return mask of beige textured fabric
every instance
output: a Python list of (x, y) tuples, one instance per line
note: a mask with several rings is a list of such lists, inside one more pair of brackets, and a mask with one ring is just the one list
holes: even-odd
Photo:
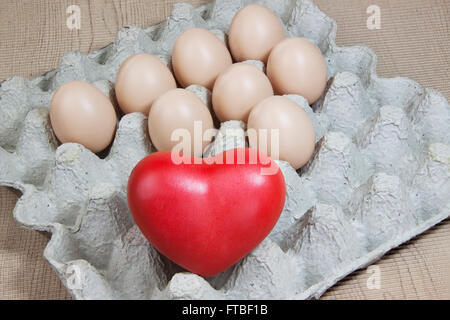
[[(175, 1), (99, 0), (94, 1), (80, 0), (69, 1), (51, 0), (6, 0), (0, 2), (0, 81), (10, 76), (35, 77), (57, 66), (59, 58), (67, 51), (76, 50), (87, 52), (103, 47), (112, 41), (119, 27), (125, 25), (148, 26), (165, 19)], [(402, 76), (413, 78), (423, 86), (438, 89), (450, 100), (450, 29), (448, 21), (450, 16), (450, 0), (379, 0), (375, 1), (357, 0), (315, 0), (320, 8), (330, 16), (337, 20), (338, 26), (337, 44), (342, 45), (366, 45), (374, 49), (378, 56), (378, 74), (385, 77)], [(371, 274), (364, 270), (357, 271), (328, 291), (323, 298), (372, 299), (450, 299), (450, 221), (447, 220), (415, 239), (389, 253), (377, 263), (381, 276), (379, 289), (368, 289), (367, 282)], [(21, 228), (13, 219), (12, 210), (20, 194), (10, 189), (1, 186), (0, 191), (0, 299), (66, 299), (70, 298), (54, 272), (41, 256), (49, 237), (41, 233)], [(66, 9), (71, 3), (81, 6), (81, 30), (71, 32), (66, 26)], [(375, 3), (381, 10), (381, 30), (368, 30), (366, 8)], [(188, 1), (197, 5), (207, 1)]]

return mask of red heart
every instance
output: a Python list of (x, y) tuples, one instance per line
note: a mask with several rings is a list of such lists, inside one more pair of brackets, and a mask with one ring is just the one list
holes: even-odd
[[(210, 158), (202, 159), (176, 154), (182, 157), (184, 163), (176, 164), (172, 160), (170, 151), (158, 152), (151, 154), (139, 162), (130, 175), (127, 192), (129, 206), (135, 221), (142, 232), (154, 247), (168, 258), (191, 272), (207, 277), (212, 276), (226, 269), (237, 262), (257, 246), (270, 232), (278, 220), (284, 205), (286, 188), (284, 178), (276, 163), (268, 157), (253, 149), (232, 149)], [(261, 174), (269, 168), (275, 168), (275, 174)], [(245, 154), (245, 161), (238, 157)]]

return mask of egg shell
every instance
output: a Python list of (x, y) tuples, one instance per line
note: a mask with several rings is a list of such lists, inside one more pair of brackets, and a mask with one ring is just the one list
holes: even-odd
[(273, 47), (285, 38), (285, 31), (279, 19), (271, 10), (264, 6), (257, 4), (250, 4), (239, 10), (233, 19), (229, 31), (229, 42), (230, 50), (235, 61), (254, 60), (259, 60), (266, 62)]
[[(306, 164), (311, 157), (313, 153), (315, 145), (315, 134), (313, 125), (310, 119), (304, 110), (293, 101), (288, 98), (281, 96), (272, 96), (258, 103), (252, 110), (249, 116), (248, 123), (249, 143), (251, 148), (259, 148), (267, 141), (267, 150), (262, 150), (273, 156), (271, 152), (272, 148), (276, 148), (278, 143), (279, 159), (289, 162), (296, 170)], [(271, 139), (271, 129), (278, 129), (279, 135), (278, 141)], [(256, 135), (252, 136), (250, 132), (254, 131)]]
[(319, 49), (312, 43), (304, 38), (287, 38), (275, 46), (271, 52), (267, 64), (267, 74), (272, 84), (276, 94), (296, 94), (301, 95), (307, 99), (310, 104), (314, 103), (322, 94), (325, 88), (327, 80), (327, 67), (324, 59)]
[(117, 122), (117, 118), (115, 110), (111, 102), (102, 91), (87, 82), (81, 81), (71, 81), (61, 86), (54, 94), (51, 101), (49, 114), (52, 127), (55, 134), (59, 140), (63, 143), (69, 142), (78, 143), (96, 153), (106, 148), (112, 141), (114, 137)]
[(186, 31), (178, 37), (174, 45), (172, 53), (172, 64), (176, 78), (182, 87), (187, 87), (194, 84), (201, 85), (211, 90), (218, 75), (232, 64), (232, 58), (226, 46), (218, 37), (208, 30), (199, 28), (194, 28)]
[(212, 102), (214, 111), (216, 115), (221, 121), (236, 120), (241, 120), (246, 122), (251, 109), (259, 102), (268, 97), (273, 95), (273, 91), (272, 86), (267, 76), (256, 67), (246, 63), (236, 63), (227, 68), (224, 72), (220, 74), (215, 83), (212, 94)]
[(163, 64), (161, 60), (154, 56), (149, 54), (142, 53), (133, 55), (126, 59), (121, 65), (116, 77), (115, 90), (118, 103), (124, 113), (140, 112), (147, 115), (152, 104), (155, 99), (167, 91), (177, 87), (176, 82), (171, 72), (167, 66)]
[[(153, 104), (150, 110), (148, 120), (148, 124), (151, 141), (159, 151), (170, 150), (183, 141), (173, 140), (170, 138), (176, 129), (184, 129), (188, 130), (191, 140), (191, 146), (189, 151), (183, 149), (183, 153), (187, 153), (201, 158), (203, 151), (210, 141), (207, 140), (203, 141), (203, 136), (206, 130), (214, 128), (211, 114), (205, 104), (193, 93), (185, 89), (178, 89), (168, 91), (157, 99)], [(197, 135), (194, 129), (194, 121), (201, 121), (201, 130), (200, 135)], [(201, 146), (200, 148), (195, 146)]]

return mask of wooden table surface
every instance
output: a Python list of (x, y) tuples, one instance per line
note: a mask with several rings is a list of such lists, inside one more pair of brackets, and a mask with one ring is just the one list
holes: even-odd
[[(0, 81), (11, 76), (34, 77), (56, 67), (60, 58), (65, 52), (74, 50), (88, 52), (102, 47), (113, 41), (119, 28), (126, 25), (150, 26), (167, 18), (175, 1), (101, 0), (92, 1), (84, 0), (63, 1), (59, 0), (1, 0), (0, 5)], [(450, 1), (446, 0), (380, 0), (376, 1), (354, 0), (315, 0), (316, 4), (326, 13), (338, 21), (337, 45), (366, 45), (374, 49), (378, 56), (378, 74), (384, 77), (403, 76), (413, 78), (423, 86), (438, 89), (450, 100)], [(328, 291), (323, 298), (328, 299), (450, 299), (450, 223), (448, 219), (427, 232), (387, 254), (376, 265), (381, 275), (379, 288), (370, 288), (367, 284), (371, 273), (367, 270), (360, 270), (349, 276)], [(49, 264), (41, 257), (49, 237), (44, 234), (21, 228), (12, 218), (12, 211), (20, 193), (1, 186), (0, 194), (0, 299), (71, 299)], [(74, 4), (81, 8), (81, 29), (69, 30), (66, 25), (67, 7)], [(367, 6), (376, 4), (381, 10), (381, 29), (371, 30), (367, 28)], [(207, 1), (186, 1), (198, 6)]]

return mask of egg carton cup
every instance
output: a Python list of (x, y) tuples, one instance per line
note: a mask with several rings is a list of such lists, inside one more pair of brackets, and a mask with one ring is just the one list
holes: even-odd
[[(278, 161), (286, 182), (286, 203), (278, 223), (268, 237), (242, 260), (217, 276), (204, 278), (182, 269), (157, 252), (135, 225), (127, 204), (126, 191), (128, 176), (137, 162), (154, 150), (147, 133), (147, 117), (138, 113), (124, 115), (119, 120), (114, 141), (109, 150), (97, 156), (79, 144), (69, 143), (59, 145), (51, 129), (48, 110), (54, 90), (70, 80), (88, 81), (103, 91), (116, 104), (113, 84), (120, 64), (132, 54), (144, 52), (156, 55), (170, 67), (171, 49), (177, 37), (185, 30), (195, 27), (209, 29), (224, 41), (233, 15), (250, 1), (218, 1), (196, 8), (186, 4), (176, 4), (168, 20), (145, 29), (126, 27), (120, 30), (114, 43), (89, 54), (70, 52), (62, 57), (58, 68), (31, 80), (15, 77), (5, 80), (0, 86), (0, 184), (18, 189), (23, 193), (14, 210), (14, 218), (24, 227), (53, 233), (43, 254), (74, 298), (79, 299), (300, 299), (317, 298), (338, 281), (355, 270), (371, 264), (387, 252), (450, 216), (450, 108), (445, 98), (437, 91), (423, 88), (412, 80), (404, 78), (379, 78), (376, 74), (376, 55), (366, 47), (339, 47), (335, 45), (336, 23), (308, 0), (288, 1), (258, 1), (280, 17), (288, 36), (308, 38), (322, 51), (328, 68), (328, 84), (323, 96), (310, 107), (302, 96), (287, 95), (308, 113), (314, 125), (317, 141), (314, 155), (304, 167), (296, 171), (286, 162)], [(210, 156), (229, 148), (246, 146), (245, 124), (237, 120), (220, 124), (220, 130), (205, 153)], [(188, 87), (211, 108), (211, 92), (200, 86), (192, 86)], [(264, 64), (259, 61), (248, 61), (263, 70)]]

